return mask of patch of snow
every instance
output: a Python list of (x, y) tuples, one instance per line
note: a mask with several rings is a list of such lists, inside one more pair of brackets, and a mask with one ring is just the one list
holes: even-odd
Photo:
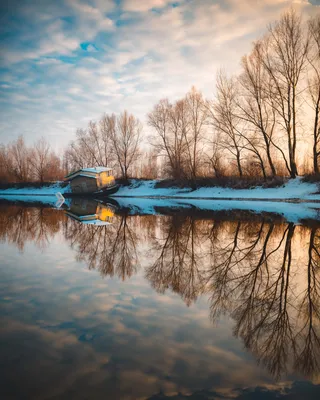
[(7, 200), (14, 202), (21, 201), (19, 202), (36, 203), (41, 203), (53, 206), (56, 206), (57, 199), (55, 195), (32, 195), (10, 194), (8, 195), (4, 194), (0, 194), (0, 199)]
[(5, 195), (34, 196), (42, 196), (55, 195), (58, 191), (62, 194), (66, 193), (71, 192), (71, 189), (69, 185), (65, 186), (66, 187), (61, 187), (61, 182), (56, 182), (49, 186), (44, 186), (40, 188), (33, 187), (19, 188), (11, 188), (0, 190), (0, 196)]
[(282, 200), (289, 199), (312, 200), (320, 200), (320, 194), (316, 194), (319, 190), (317, 183), (302, 182), (301, 177), (290, 180), (281, 187), (269, 188), (255, 187), (251, 189), (237, 189), (218, 187), (203, 187), (195, 190), (175, 188), (155, 188), (157, 181), (153, 180), (145, 181), (135, 181), (129, 186), (120, 187), (113, 197), (162, 197), (185, 198), (194, 199), (192, 198), (205, 199), (247, 199)]
[(181, 189), (173, 187), (171, 188), (155, 188), (157, 181), (155, 180), (149, 180), (145, 181), (133, 180), (130, 186), (121, 186), (117, 192), (112, 196), (117, 197), (129, 196), (132, 197), (148, 197), (152, 196), (159, 197), (168, 197), (187, 193), (191, 192), (189, 188)]

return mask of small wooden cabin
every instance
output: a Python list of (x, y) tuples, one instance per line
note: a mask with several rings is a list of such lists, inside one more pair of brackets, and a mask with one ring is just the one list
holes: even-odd
[(84, 168), (77, 171), (71, 173), (64, 178), (70, 182), (71, 190), (73, 194), (87, 194), (114, 187), (115, 185), (115, 179), (113, 175), (113, 171), (111, 168), (103, 167), (97, 167), (93, 168)]

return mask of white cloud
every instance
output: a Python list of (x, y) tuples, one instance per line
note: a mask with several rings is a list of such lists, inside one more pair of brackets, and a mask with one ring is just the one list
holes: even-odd
[(162, 8), (166, 6), (166, 5), (172, 1), (168, 0), (142, 0), (138, 1), (134, 0), (124, 0), (123, 4), (123, 8), (125, 11), (132, 12), (145, 12), (153, 8)]
[(97, 51), (96, 47), (91, 44), (89, 44), (86, 49), (86, 51), (91, 52), (96, 52)]
[[(252, 41), (264, 33), (267, 24), (277, 19), (292, 2), (284, 0), (243, 0), (183, 2), (177, 7), (164, 7), (170, 3), (165, 0), (123, 2), (123, 11), (130, 14), (121, 17), (121, 24), (115, 23), (105, 14), (115, 9), (115, 2), (94, 0), (87, 2), (68, 0), (62, 8), (60, 2), (36, 10), (34, 15), (24, 9), (24, 16), (31, 19), (41, 15), (45, 23), (35, 24), (39, 31), (21, 33), (21, 42), (27, 37), (31, 46), (21, 51), (13, 46), (2, 52), (8, 71), (0, 77), (3, 85), (11, 85), (11, 89), (1, 86), (4, 104), (0, 112), (1, 120), (11, 121), (11, 134), (16, 137), (23, 132), (31, 137), (30, 141), (42, 135), (44, 125), (49, 135), (56, 136), (57, 140), (64, 144), (73, 137), (77, 127), (83, 127), (89, 119), (98, 119), (103, 112), (119, 112), (125, 108), (134, 113), (142, 120), (156, 101), (166, 96), (175, 99), (183, 95), (193, 84), (202, 90), (206, 96), (212, 96), (216, 71), (223, 65), (231, 74), (239, 70), (241, 56), (250, 50)], [(72, 30), (62, 17), (74, 15)], [(88, 54), (81, 52), (80, 44), (84, 42), (90, 43), (87, 47)], [(75, 57), (76, 63), (62, 61), (64, 56)], [(312, 6), (300, 4), (300, 8), (309, 12)], [(145, 12), (155, 7), (163, 8), (161, 12)], [(14, 118), (18, 108), (22, 110), (18, 121)], [(45, 19), (51, 10), (53, 18)], [(141, 12), (133, 15), (132, 10)], [(95, 42), (98, 34), (100, 43)]]

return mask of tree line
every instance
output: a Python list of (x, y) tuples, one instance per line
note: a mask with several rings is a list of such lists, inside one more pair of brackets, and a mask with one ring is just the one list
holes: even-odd
[[(300, 172), (310, 171), (319, 174), (320, 133), (320, 14), (314, 16), (306, 24), (294, 9), (290, 9), (277, 21), (268, 27), (268, 32), (260, 39), (254, 43), (251, 53), (242, 58), (240, 75), (228, 77), (222, 70), (217, 74), (215, 99), (210, 100), (204, 99), (201, 94), (194, 88), (183, 98), (172, 104), (166, 99), (160, 101), (148, 115), (148, 123), (155, 129), (157, 142), (156, 147), (165, 156), (166, 170), (170, 176), (177, 178), (185, 177), (192, 178), (208, 173), (215, 176), (227, 173), (235, 173), (240, 177), (246, 174), (264, 176), (288, 175), (293, 178)], [(298, 160), (298, 153), (305, 154), (305, 160)], [(312, 158), (309, 149), (304, 142), (311, 142)], [(298, 171), (298, 161), (300, 161), (300, 171)], [(308, 163), (308, 158), (312, 159), (312, 163)], [(312, 117), (306, 118), (305, 113)]]
[(2, 174), (9, 180), (25, 181), (31, 178), (39, 180), (57, 178), (63, 169), (65, 173), (81, 168), (99, 165), (114, 167), (117, 175), (127, 180), (130, 177), (151, 178), (162, 177), (193, 180), (202, 177), (245, 176), (266, 178), (280, 176), (289, 176), (293, 178), (300, 174), (310, 173), (319, 174), (320, 164), (320, 13), (305, 21), (300, 14), (292, 8), (282, 15), (280, 19), (269, 26), (265, 35), (253, 44), (251, 52), (242, 58), (240, 74), (229, 76), (222, 70), (217, 73), (214, 99), (207, 99), (194, 87), (182, 98), (172, 102), (168, 99), (161, 99), (147, 115), (148, 134), (144, 133), (141, 121), (127, 111), (118, 114), (104, 114), (99, 121), (90, 121), (86, 129), (77, 129), (75, 140), (69, 143), (62, 158), (53, 163), (54, 153), (47, 151), (47, 144), (43, 139), (36, 144), (31, 153), (21, 160), (20, 151), (26, 149), (22, 138), (5, 148), (1, 147)]
[(90, 122), (88, 128), (77, 132), (77, 139), (69, 145), (66, 153), (71, 168), (100, 164), (113, 163), (125, 179), (137, 171), (137, 160), (144, 162), (139, 174), (150, 170), (150, 177), (158, 176), (193, 180), (200, 177), (233, 175), (244, 176), (260, 176), (265, 179), (277, 176), (289, 176), (293, 178), (307, 172), (319, 173), (320, 139), (320, 14), (316, 15), (307, 22), (292, 8), (277, 21), (269, 26), (267, 33), (253, 44), (252, 51), (241, 59), (241, 72), (236, 76), (229, 76), (222, 70), (217, 74), (215, 97), (207, 100), (194, 86), (183, 98), (170, 102), (167, 98), (159, 101), (147, 115), (147, 123), (152, 132), (145, 139), (151, 151), (141, 157), (141, 124), (134, 116), (124, 113), (119, 116), (106, 115), (97, 123)]
[(9, 182), (45, 182), (64, 178), (65, 172), (62, 159), (51, 147), (45, 138), (42, 138), (35, 142), (33, 146), (27, 146), (22, 135), (17, 140), (5, 146), (4, 145), (0, 146), (0, 182), (6, 183)]
[(142, 123), (133, 115), (125, 111), (118, 116), (105, 114), (98, 122), (89, 121), (87, 129), (78, 129), (76, 133), (76, 140), (71, 142), (65, 152), (65, 159), (68, 170), (76, 170), (81, 168), (95, 166), (95, 165), (116, 167), (124, 179), (128, 179), (130, 174), (136, 163), (141, 153), (140, 147), (141, 141)]

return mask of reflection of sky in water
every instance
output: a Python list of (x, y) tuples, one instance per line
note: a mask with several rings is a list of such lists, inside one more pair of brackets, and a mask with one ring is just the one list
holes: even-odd
[[(166, 396), (151, 397), (160, 392), (169, 397), (179, 392), (188, 395), (201, 390), (204, 397), (189, 397), (200, 399), (209, 398), (209, 391), (217, 391), (227, 397), (260, 398), (260, 388), (253, 393), (242, 388), (262, 386), (275, 389), (283, 384), (275, 381), (263, 368), (258, 367), (254, 357), (243, 348), (243, 343), (232, 335), (233, 322), (224, 316), (215, 326), (210, 322), (208, 299), (203, 296), (188, 308), (180, 297), (168, 290), (163, 295), (156, 293), (144, 276), (143, 268), (124, 282), (116, 278), (102, 277), (95, 271), (89, 271), (85, 262), (75, 262), (75, 251), (71, 249), (61, 233), (54, 236), (47, 248), (40, 250), (32, 244), (26, 244), (23, 253), (19, 253), (14, 245), (0, 244), (1, 281), (0, 288), (2, 325), (0, 335), (2, 357), (1, 370), (1, 389), (5, 398), (121, 399), (162, 399)], [(145, 242), (140, 248), (141, 263), (147, 265), (149, 256)], [(286, 377), (286, 385), (290, 387), (293, 377)], [(296, 384), (293, 390), (297, 395), (301, 387)], [(274, 398), (279, 392), (269, 392), (270, 399)]]

